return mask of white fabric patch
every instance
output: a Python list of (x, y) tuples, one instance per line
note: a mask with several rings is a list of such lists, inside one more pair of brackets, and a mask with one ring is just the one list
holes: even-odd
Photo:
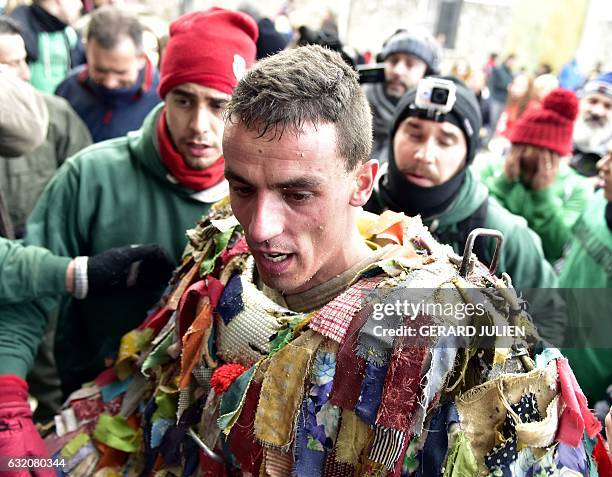
[(234, 54), (233, 65), (233, 72), (235, 77), (237, 81), (240, 81), (246, 72), (246, 61), (242, 56), (238, 54)]

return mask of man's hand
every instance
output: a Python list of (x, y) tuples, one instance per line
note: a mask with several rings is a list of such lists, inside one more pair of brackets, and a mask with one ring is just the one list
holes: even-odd
[(504, 171), (507, 178), (509, 182), (515, 182), (518, 180), (520, 172), (520, 152), (516, 148), (512, 148), (509, 153), (504, 163)]
[(560, 157), (548, 150), (543, 150), (539, 157), (536, 172), (532, 177), (529, 185), (531, 189), (538, 191), (550, 187), (556, 179), (560, 163)]
[[(176, 264), (170, 255), (161, 247), (155, 244), (136, 246), (129, 246), (111, 249), (89, 258), (87, 262), (87, 287), (90, 295), (97, 295), (128, 288), (160, 288), (168, 281)], [(79, 279), (77, 270), (75, 280)]]

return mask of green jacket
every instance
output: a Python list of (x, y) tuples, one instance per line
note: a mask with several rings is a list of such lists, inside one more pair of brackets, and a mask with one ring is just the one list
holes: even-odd
[(560, 168), (555, 182), (548, 188), (538, 191), (527, 188), (520, 182), (510, 182), (505, 175), (503, 168), (503, 160), (496, 159), (487, 163), (481, 172), (480, 179), (488, 188), (490, 193), (509, 211), (526, 219), (530, 228), (540, 236), (546, 258), (552, 263), (561, 257), (565, 243), (569, 240), (571, 228), (585, 208), (586, 204), (592, 193), (586, 181), (572, 169), (563, 163)]
[[(507, 211), (499, 202), (489, 195), (486, 187), (476, 179), (468, 167), (465, 180), (452, 206), (440, 216), (425, 222), (436, 239), (452, 246), (456, 253), (463, 255), (464, 244), (456, 240), (447, 241), (443, 238), (457, 235), (460, 223), (475, 213), (488, 197), (488, 207), (483, 227), (501, 231), (504, 236), (503, 248), (497, 265), (496, 274), (504, 272), (509, 274), (515, 287), (529, 290), (531, 311), (541, 336), (559, 345), (565, 329), (566, 320), (563, 307), (556, 295), (546, 289), (557, 288), (557, 277), (551, 266), (544, 257), (539, 237), (530, 229), (524, 219)], [(376, 190), (370, 200), (378, 207), (367, 207), (370, 211), (381, 212), (387, 208)], [(488, 240), (488, 246), (483, 247), (485, 256), (478, 258), (489, 264), (493, 256), (495, 245), (493, 240)]]
[[(69, 159), (58, 171), (41, 196), (28, 222), (26, 243), (44, 246), (57, 255), (68, 256), (93, 255), (117, 246), (136, 244), (157, 243), (170, 252), (178, 263), (185, 245), (185, 230), (192, 227), (201, 216), (207, 213), (211, 204), (227, 193), (226, 182), (197, 195), (170, 179), (156, 148), (155, 126), (161, 105), (146, 118), (141, 130), (131, 132), (127, 136), (95, 144)], [(50, 312), (60, 305), (60, 313), (56, 335), (55, 356), (65, 393), (92, 379), (103, 369), (105, 359), (114, 355), (123, 334), (139, 325), (160, 296), (160, 290), (130, 291), (107, 297), (90, 297), (81, 301), (66, 297), (60, 299), (45, 299), (0, 310), (0, 374), (12, 373), (24, 376), (31, 364)]]
[(18, 232), (23, 230), (26, 221), (43, 189), (53, 176), (57, 168), (69, 157), (91, 144), (91, 136), (86, 126), (65, 99), (41, 93), (49, 113), (48, 133), (45, 140), (40, 146), (30, 153), (21, 157), (8, 159), (0, 158), (0, 186), (7, 203), (13, 225)]
[(17, 241), (0, 238), (0, 305), (15, 303), (31, 300), (44, 296), (56, 296), (65, 292), (65, 278), (66, 270), (71, 258), (65, 257), (58, 257), (52, 254), (48, 250), (34, 246), (24, 246)]
[[(573, 370), (585, 394), (592, 400), (604, 399), (606, 388), (612, 384), (612, 321), (610, 317), (610, 305), (612, 301), (612, 233), (605, 222), (605, 209), (608, 202), (600, 191), (592, 198), (584, 212), (573, 228), (571, 245), (559, 279), (560, 285), (574, 300), (568, 300), (569, 315), (568, 332), (564, 354), (569, 358)], [(601, 346), (609, 341), (609, 348), (591, 348), (583, 346), (590, 342), (597, 346)], [(608, 289), (606, 290), (577, 290), (579, 289)]]

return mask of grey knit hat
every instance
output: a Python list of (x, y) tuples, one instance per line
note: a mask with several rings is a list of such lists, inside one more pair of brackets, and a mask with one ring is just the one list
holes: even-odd
[(384, 43), (382, 51), (380, 55), (380, 60), (383, 61), (390, 55), (394, 53), (405, 53), (414, 55), (423, 60), (427, 66), (427, 70), (426, 75), (439, 74), (439, 63), (441, 54), (439, 46), (431, 34), (423, 29), (415, 29), (413, 30), (399, 30), (395, 33)]

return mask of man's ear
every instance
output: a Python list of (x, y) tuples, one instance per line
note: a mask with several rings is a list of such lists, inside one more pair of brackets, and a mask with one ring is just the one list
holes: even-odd
[(351, 195), (349, 203), (355, 207), (360, 207), (366, 204), (370, 197), (372, 192), (379, 167), (378, 161), (374, 159), (370, 159), (365, 163), (359, 166), (354, 178), (355, 184), (354, 189)]
[(138, 71), (139, 71), (145, 67), (148, 58), (145, 52), (144, 51), (140, 53), (139, 53), (137, 57), (138, 65)]

